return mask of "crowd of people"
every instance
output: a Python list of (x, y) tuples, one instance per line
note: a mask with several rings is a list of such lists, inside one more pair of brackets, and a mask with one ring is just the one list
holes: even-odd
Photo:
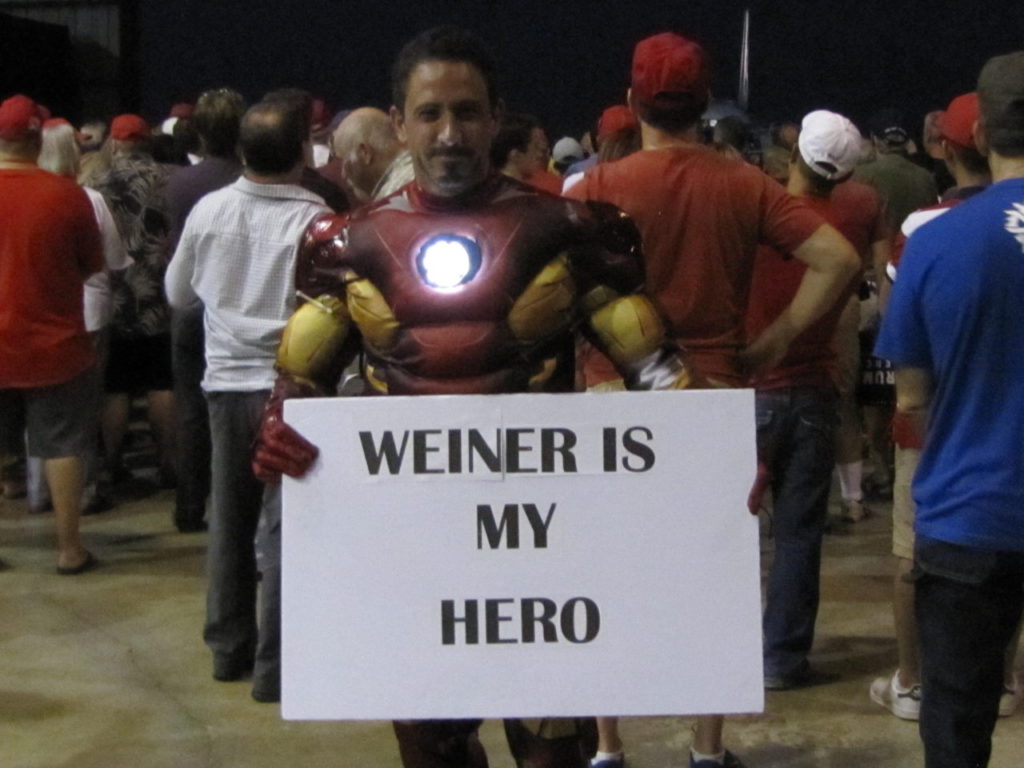
[[(207, 531), (207, 610), (202, 632), (219, 682), (252, 677), (255, 701), (280, 700), (280, 475), (302, 476), (317, 461), (317, 449), (283, 421), (284, 400), (305, 397), (753, 387), (755, 391), (758, 465), (749, 478), (751, 512), (771, 515), (773, 548), (763, 610), (764, 688), (783, 691), (829, 681), (808, 662), (817, 620), (822, 542), (830, 526), (853, 526), (872, 514), (871, 498), (893, 502), (894, 614), (899, 665), (865, 693), (900, 719), (918, 720), (928, 767), (986, 765), (996, 717), (1012, 715), (1023, 691), (1013, 672), (1024, 591), (1024, 479), (1016, 445), (1024, 427), (1024, 330), (1013, 309), (1024, 279), (1024, 51), (986, 63), (975, 92), (958, 95), (926, 119), (919, 152), (900, 114), (882, 109), (862, 133), (846, 116), (822, 108), (772, 128), (762, 141), (741, 118), (705, 123), (712, 69), (700, 44), (669, 32), (637, 43), (624, 103), (609, 106), (585, 135), (550, 141), (537, 117), (507, 110), (496, 89), (496, 64), (478, 37), (443, 26), (410, 40), (395, 60), (391, 113), (366, 106), (329, 115), (323, 102), (298, 89), (275, 89), (251, 105), (228, 87), (176, 106), (157, 128), (133, 113), (76, 129), (24, 94), (0, 103), (0, 445), (5, 496), (28, 494), (31, 510), (54, 509), (58, 574), (75, 577), (100, 565), (80, 534), (79, 516), (109, 510), (126, 475), (123, 444), (133, 405), (143, 402), (157, 456), (156, 484), (176, 490), (172, 521), (183, 534)], [(626, 759), (615, 716), (505, 723), (511, 750), (521, 766), (623, 768)], [(473, 721), (396, 721), (403, 765), (486, 766)], [(700, 716), (688, 759), (693, 768), (743, 765), (724, 745), (722, 716)], [(829, 511), (834, 477), (841, 502)]]

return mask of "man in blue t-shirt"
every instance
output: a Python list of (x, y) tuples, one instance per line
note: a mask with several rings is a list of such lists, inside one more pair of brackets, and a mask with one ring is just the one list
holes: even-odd
[(989, 59), (979, 76), (980, 119), (974, 130), (978, 147), (988, 157), (994, 185), (916, 231), (907, 245), (875, 352), (896, 364), (897, 409), (926, 423), (926, 441), (912, 490), (917, 507), (915, 561), (917, 580), (915, 608), (919, 622), (923, 691), (920, 724), (927, 768), (987, 765), (1002, 687), (1004, 651), (1020, 619), (1024, 597), (1024, 327), (1019, 310), (1024, 292), (1024, 55), (1023, 51)]

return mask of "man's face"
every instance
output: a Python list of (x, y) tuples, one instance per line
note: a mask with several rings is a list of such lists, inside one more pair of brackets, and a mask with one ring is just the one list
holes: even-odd
[(526, 155), (528, 166), (528, 173), (534, 173), (543, 171), (547, 169), (550, 156), (550, 149), (548, 140), (543, 129), (539, 127), (532, 128), (530, 141), (526, 149)]
[(407, 85), (405, 103), (400, 110), (392, 106), (391, 115), (400, 139), (405, 143), (412, 155), (416, 180), (425, 191), (442, 196), (455, 196), (470, 188), (485, 178), (489, 171), (489, 156), (490, 146), (497, 131), (499, 115), (490, 106), (485, 82), (479, 71), (470, 63), (426, 59), (413, 69)]

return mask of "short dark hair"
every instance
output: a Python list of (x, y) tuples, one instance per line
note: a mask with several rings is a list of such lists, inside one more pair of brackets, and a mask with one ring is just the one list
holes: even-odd
[(531, 115), (519, 113), (507, 113), (503, 118), (497, 134), (491, 146), (490, 157), (492, 165), (499, 169), (503, 168), (507, 164), (510, 153), (514, 150), (525, 152), (530, 142), (533, 129), (541, 126), (538, 119)]
[(800, 171), (807, 181), (813, 194), (823, 197), (829, 197), (836, 186), (849, 178), (849, 174), (840, 178), (834, 179), (828, 179), (817, 172), (804, 160), (797, 147), (793, 148), (791, 156), (796, 158)]
[(304, 90), (296, 88), (281, 88), (270, 91), (263, 96), (261, 101), (267, 103), (280, 104), (295, 111), (302, 122), (306, 137), (312, 132), (313, 99), (310, 93)]
[(239, 144), (246, 166), (254, 172), (264, 175), (276, 175), (288, 172), (304, 158), (303, 145), (308, 137), (308, 119), (304, 121), (299, 111), (284, 103), (263, 101), (249, 108), (241, 120)]
[(479, 71), (486, 85), (490, 105), (493, 109), (498, 103), (496, 65), (490, 53), (481, 39), (471, 32), (455, 26), (447, 25), (432, 28), (421, 33), (407, 43), (400, 51), (392, 68), (392, 96), (394, 105), (400, 110), (404, 109), (408, 82), (413, 70), (422, 62), (433, 60), (468, 63)]
[(1004, 157), (1024, 157), (1024, 50), (994, 57), (987, 61), (980, 73), (977, 86), (979, 97), (980, 116), (990, 148)]
[(238, 142), (240, 121), (245, 111), (245, 103), (241, 94), (229, 88), (220, 88), (206, 91), (199, 96), (192, 118), (192, 125), (202, 141), (203, 151), (208, 155), (218, 157), (230, 157), (234, 155)]
[(951, 151), (956, 155), (959, 161), (969, 173), (978, 175), (989, 174), (989, 167), (987, 158), (980, 153), (975, 147), (962, 147), (952, 142), (949, 142)]
[(657, 105), (641, 103), (637, 104), (640, 119), (645, 123), (660, 130), (670, 133), (679, 133), (687, 130), (698, 123), (707, 106), (707, 96), (696, 97), (690, 94), (676, 94), (666, 95), (662, 94)]

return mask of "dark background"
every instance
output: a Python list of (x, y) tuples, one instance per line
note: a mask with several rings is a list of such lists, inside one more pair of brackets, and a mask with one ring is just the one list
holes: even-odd
[[(399, 47), (416, 32), (444, 21), (476, 30), (492, 48), (504, 75), (504, 94), (510, 109), (534, 112), (546, 122), (551, 135), (578, 134), (607, 106), (623, 100), (633, 44), (646, 35), (672, 29), (702, 41), (716, 62), (715, 96), (736, 97), (743, 7), (751, 7), (750, 111), (764, 121), (798, 118), (810, 109), (825, 107), (844, 112), (861, 125), (881, 106), (901, 107), (916, 129), (924, 112), (945, 106), (952, 96), (972, 89), (981, 65), (989, 56), (1024, 47), (1024, 0), (934, 0), (930, 3), (870, 0), (619, 0), (615, 2), (575, 0), (246, 0), (122, 0), (120, 98), (122, 109), (139, 111), (152, 121), (165, 117), (174, 101), (192, 100), (205, 88), (231, 84), (252, 100), (273, 86), (296, 85), (326, 98), (331, 109), (390, 104), (388, 69)], [(0, 91), (28, 90), (27, 79), (49, 79), (50, 86), (32, 83), (35, 94), (58, 93), (76, 78), (62, 70), (63, 53), (42, 54), (44, 42), (25, 43), (25, 33), (0, 24)], [(58, 99), (77, 117), (90, 116), (91, 107), (62, 92)]]

